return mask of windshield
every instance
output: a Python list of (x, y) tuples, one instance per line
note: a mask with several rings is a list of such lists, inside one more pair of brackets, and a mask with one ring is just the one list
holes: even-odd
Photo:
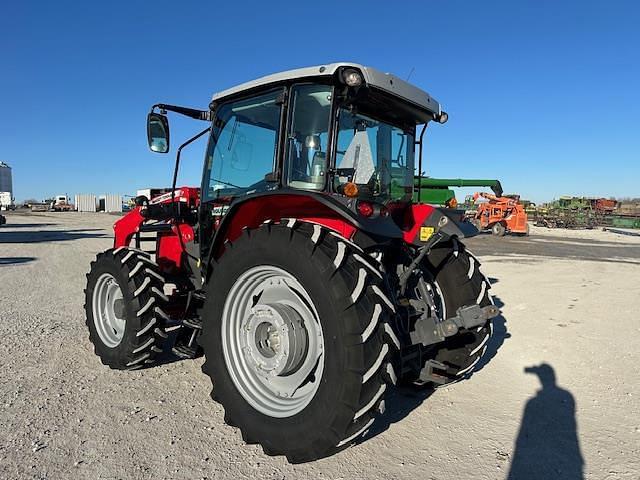
[(414, 132), (404, 130), (396, 126), (341, 108), (339, 115), (336, 161), (336, 189), (350, 181), (358, 186), (359, 196), (367, 197), (382, 203), (395, 200), (410, 201), (413, 191), (414, 161)]

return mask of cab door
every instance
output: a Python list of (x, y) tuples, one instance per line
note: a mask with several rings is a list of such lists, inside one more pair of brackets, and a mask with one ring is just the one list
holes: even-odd
[(234, 202), (244, 198), (278, 188), (278, 183), (273, 180), (277, 175), (280, 153), (281, 137), (280, 133), (283, 120), (283, 87), (267, 92), (223, 103), (215, 110), (205, 161), (201, 191), (200, 226), (200, 237), (201, 259), (208, 258), (213, 238), (216, 230)]

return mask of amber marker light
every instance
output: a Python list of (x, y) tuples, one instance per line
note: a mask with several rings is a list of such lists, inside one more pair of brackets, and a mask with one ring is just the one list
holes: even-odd
[(349, 182), (344, 185), (343, 190), (344, 195), (348, 197), (356, 197), (358, 194), (358, 188), (356, 184), (352, 182)]

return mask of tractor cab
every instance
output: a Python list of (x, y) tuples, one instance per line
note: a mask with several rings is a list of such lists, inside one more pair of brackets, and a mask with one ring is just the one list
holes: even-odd
[(338, 63), (330, 65), (305, 68), (268, 76), (213, 95), (210, 109), (213, 124), (202, 186), (207, 198), (238, 197), (276, 188), (285, 188), (334, 193), (385, 203), (392, 200), (409, 200), (413, 192), (414, 148), (416, 125), (425, 124), (434, 119), (445, 121), (447, 116), (440, 109), (440, 105), (426, 93), (396, 77), (361, 65)]
[[(206, 130), (209, 136), (201, 187), (199, 218), (200, 238), (214, 238), (220, 226), (234, 230), (233, 225), (223, 225), (223, 216), (260, 196), (279, 195), (278, 208), (262, 205), (263, 211), (279, 210), (269, 215), (286, 215), (292, 204), (309, 208), (311, 217), (319, 209), (336, 218), (345, 217), (361, 225), (360, 231), (380, 236), (402, 238), (407, 214), (406, 209), (414, 195), (415, 149), (420, 148), (418, 158), (421, 164), (421, 139), (427, 124), (434, 120), (443, 124), (448, 118), (438, 102), (425, 92), (397, 77), (362, 65), (345, 63), (298, 69), (261, 78), (215, 94), (207, 110), (196, 110), (164, 104), (155, 105), (148, 117), (149, 145), (152, 151), (167, 152), (169, 144), (169, 124), (165, 112), (172, 111), (211, 123)], [(212, 244), (205, 242), (201, 244), (202, 255), (210, 254)], [(264, 216), (257, 214), (253, 222), (265, 221)], [(418, 141), (416, 128), (422, 126)]]

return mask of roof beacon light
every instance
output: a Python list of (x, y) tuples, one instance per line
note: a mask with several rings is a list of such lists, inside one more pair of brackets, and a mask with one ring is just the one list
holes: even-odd
[(343, 73), (343, 78), (345, 83), (350, 87), (356, 87), (361, 85), (363, 81), (362, 74), (356, 70), (352, 69), (346, 69)]

